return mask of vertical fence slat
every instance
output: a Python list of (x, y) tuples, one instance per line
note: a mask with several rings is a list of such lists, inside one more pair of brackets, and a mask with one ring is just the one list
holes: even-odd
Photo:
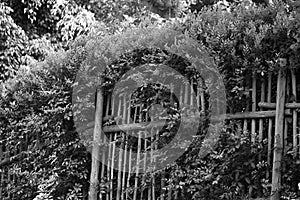
[(189, 90), (188, 83), (185, 84), (184, 95), (184, 104), (187, 105), (188, 103)]
[[(109, 138), (109, 146), (108, 165), (108, 169), (107, 173), (109, 178), (109, 197), (107, 194), (107, 200), (111, 200), (113, 196), (113, 182), (114, 164), (114, 156), (115, 146), (116, 134), (114, 134), (110, 133)], [(111, 96), (111, 114), (114, 118), (115, 114), (115, 101), (116, 101), (114, 96)]]
[[(108, 180), (109, 182), (113, 180), (110, 179), (111, 170), (114, 170), (111, 168), (111, 164), (112, 160), (111, 158), (112, 148), (113, 136), (110, 132), (109, 136), (109, 140), (108, 143), (109, 147), (107, 148), (109, 148), (108, 155), (107, 172)], [(109, 200), (110, 194), (112, 192), (112, 188), (110, 183), (109, 186), (108, 193), (110, 193), (106, 196), (106, 200)]]
[[(253, 72), (252, 89), (252, 112), (255, 112), (256, 110), (256, 99), (257, 87), (256, 80), (257, 82), (256, 74), (257, 73)], [(251, 142), (254, 143), (255, 143), (256, 127), (256, 123), (255, 119), (252, 119), (251, 122)]]
[[(129, 133), (131, 132), (128, 132), (127, 140), (125, 149), (127, 152), (129, 148), (128, 166), (128, 170), (126, 182), (126, 188), (129, 188), (130, 186), (131, 169), (132, 165), (131, 167), (132, 153), (132, 149), (130, 145), (128, 144), (129, 140), (129, 135), (130, 135)], [(130, 118), (131, 114), (131, 101), (130, 96), (129, 94), (128, 99), (129, 101), (127, 115), (127, 123), (129, 124), (131, 120)], [(129, 199), (129, 195), (127, 189), (125, 193), (125, 198), (126, 200)], [(124, 185), (125, 187), (125, 182)], [(132, 132), (133, 134), (133, 131)]]
[[(100, 176), (100, 180), (102, 180), (105, 176), (105, 170), (106, 166), (105, 161), (106, 157), (105, 153), (107, 152), (103, 152), (102, 154), (101, 171)], [(110, 96), (107, 96), (105, 111), (105, 115), (103, 116), (107, 117), (109, 116), (110, 100)], [(104, 133), (103, 133), (101, 137), (104, 143), (105, 144), (106, 144), (111, 141), (107, 141), (107, 139)], [(107, 194), (102, 194), (100, 191), (99, 197), (100, 195), (100, 199), (103, 199), (104, 197), (102, 196)], [(108, 171), (108, 166), (107, 169)]]
[[(270, 167), (271, 165), (271, 161), (272, 145), (272, 134), (273, 120), (274, 119), (270, 118), (268, 120), (268, 143), (267, 158), (267, 162)], [(268, 75), (268, 89), (267, 98), (267, 102), (271, 103), (272, 89), (272, 75), (270, 72)], [(267, 170), (266, 177), (268, 180), (269, 176), (269, 170)]]
[[(122, 175), (122, 171), (123, 153), (123, 147), (124, 135), (121, 131), (120, 135), (121, 143), (118, 153), (119, 152), (118, 162), (118, 166), (117, 183), (117, 194), (116, 199), (119, 200), (120, 200), (122, 184), (122, 180), (121, 179)], [(120, 119), (122, 122), (123, 125), (125, 121), (124, 118), (125, 114), (123, 112), (122, 114), (122, 98), (120, 98), (119, 101), (118, 116), (123, 116)], [(126, 100), (127, 99), (123, 98), (124, 99), (123, 108), (124, 106), (123, 111), (126, 110), (126, 104)], [(124, 95), (123, 97), (126, 95), (124, 94), (122, 95)]]
[[(125, 191), (124, 192), (125, 188), (126, 173), (127, 157), (127, 135), (128, 134), (124, 133), (124, 142), (123, 140), (124, 154), (123, 170), (122, 183), (121, 198), (122, 200), (124, 199)], [(130, 116), (130, 110), (126, 108), (130, 108), (130, 98), (126, 98), (128, 97), (125, 95), (124, 96), (124, 106), (123, 110), (124, 124), (127, 123), (128, 123), (128, 119)], [(129, 100), (127, 104), (127, 99)]]
[(273, 160), (272, 179), (271, 200), (279, 200), (280, 198), (279, 192), (281, 184), (281, 171), (282, 153), (282, 149), (283, 145), (282, 142), (284, 127), (284, 111), (285, 107), (286, 81), (286, 76), (285, 72), (281, 68), (279, 71), (277, 85), (276, 109), (275, 126), (275, 132), (274, 151)]
[[(153, 144), (154, 151), (158, 149), (158, 145), (157, 145), (158, 143), (157, 142), (159, 138), (159, 129), (156, 129), (155, 135), (153, 137), (154, 146)], [(156, 200), (155, 191), (155, 177), (152, 173), (152, 200)], [(155, 155), (153, 159), (152, 157), (154, 164), (156, 161), (156, 157)], [(155, 171), (155, 165), (153, 166), (154, 168)]]
[[(286, 117), (284, 120), (284, 133), (283, 142), (284, 140), (283, 145), (283, 155), (286, 155), (288, 148), (287, 150), (288, 142), (288, 121)], [(290, 95), (290, 84), (291, 82), (290, 77), (289, 75), (291, 74), (287, 74), (286, 77), (286, 96), (289, 97), (290, 97), (291, 93)], [(286, 166), (283, 166), (283, 170), (285, 167)]]
[(114, 187), (113, 189), (114, 174), (114, 170), (115, 158), (116, 142), (117, 138), (117, 134), (115, 132), (113, 139), (112, 150), (112, 154), (111, 159), (112, 157), (111, 163), (111, 167), (110, 182), (110, 189), (111, 187), (110, 195), (110, 199), (113, 199)]
[[(128, 141), (128, 137), (127, 133), (125, 133), (124, 138), (125, 147), (124, 148), (124, 156), (123, 169), (122, 186), (121, 199), (123, 200), (126, 193), (124, 190), (125, 190), (126, 178), (126, 166), (128, 161), (127, 160)], [(126, 97), (126, 94), (124, 97), (124, 101), (126, 102), (124, 106), (124, 116), (125, 114), (124, 123), (128, 124), (130, 121), (130, 96)], [(128, 99), (128, 105), (126, 101), (126, 100)], [(129, 177), (129, 174), (128, 175)]]
[(200, 92), (200, 84), (198, 81), (197, 86), (197, 91), (196, 102), (198, 107), (196, 108), (201, 109), (201, 100), (199, 99), (201, 99), (200, 95), (201, 97)]
[(123, 159), (123, 154), (124, 142), (123, 142), (125, 138), (125, 137), (124, 133), (121, 133), (121, 144), (119, 150), (118, 166), (118, 170), (117, 187), (117, 200), (119, 200), (121, 198), (122, 186), (122, 175)]
[[(138, 190), (139, 173), (140, 156), (141, 148), (142, 132), (140, 131), (137, 132), (138, 137), (138, 141), (137, 154), (136, 161), (135, 165), (136, 163), (135, 171), (136, 169), (135, 174), (134, 185), (134, 189), (133, 200), (137, 200)], [(134, 119), (139, 121), (141, 117), (141, 109), (139, 107), (141, 106), (135, 108), (138, 108), (136, 109), (136, 113), (138, 112), (140, 113), (135, 116), (136, 118)]]
[[(155, 129), (153, 126), (150, 131), (150, 137), (151, 135), (150, 140), (150, 164), (152, 168), (153, 160), (152, 160), (153, 158), (153, 145), (154, 139), (153, 141), (153, 136), (155, 133)], [(151, 181), (150, 185), (148, 189), (148, 200), (152, 200), (152, 178), (151, 176)]]
[[(132, 148), (130, 148), (129, 153), (129, 162), (128, 171), (128, 175), (126, 185), (127, 188), (131, 187), (130, 186), (130, 179), (131, 175), (132, 161), (131, 163), (132, 157)], [(129, 199), (129, 195), (127, 190), (126, 193), (126, 199)]]
[(99, 144), (101, 143), (102, 128), (103, 108), (103, 92), (101, 88), (97, 89), (97, 99), (96, 104), (95, 119), (94, 134), (93, 138), (94, 144), (93, 142), (92, 157), (92, 166), (91, 170), (90, 183), (89, 200), (93, 200), (97, 199), (98, 192), (97, 187), (99, 182), (99, 178), (100, 158), (100, 148)]
[(200, 101), (201, 105), (201, 111), (205, 111), (206, 110), (205, 107), (205, 94), (204, 90), (205, 92), (204, 88), (205, 84), (204, 86), (204, 82), (205, 81), (201, 82), (200, 91), (200, 99), (201, 103)]
[[(249, 111), (249, 99), (247, 98), (250, 98), (250, 92), (248, 82), (247, 80), (245, 88), (246, 94), (249, 94), (247, 95), (246, 96), (246, 103), (245, 112)], [(243, 133), (247, 132), (248, 130), (248, 121), (249, 120), (245, 119), (243, 121)]]
[[(293, 109), (293, 125), (292, 123), (293, 129), (293, 146), (294, 156), (298, 155), (297, 154), (297, 149), (298, 145), (297, 138), (298, 140), (297, 135), (297, 113), (296, 109)], [(295, 70), (291, 70), (292, 87), (292, 94), (294, 98), (294, 102), (296, 102), (297, 98), (297, 94), (296, 81), (296, 75)], [(300, 151), (299, 154), (300, 156)]]
[[(145, 173), (147, 169), (147, 143), (148, 131), (145, 131), (144, 134), (144, 151), (143, 155), (144, 153), (143, 160), (144, 158), (143, 168), (143, 172)], [(141, 198), (142, 200), (145, 192), (145, 189), (143, 188), (141, 192)], [(142, 183), (146, 182), (145, 181), (145, 177), (146, 178), (144, 174), (142, 178)]]
[(194, 104), (194, 92), (193, 85), (194, 83), (192, 79), (190, 87), (190, 106), (193, 106)]
[[(265, 101), (265, 81), (264, 77), (260, 77), (262, 78), (261, 87), (261, 96), (260, 101), (263, 102)], [(259, 142), (261, 143), (263, 139), (263, 121), (264, 123), (263, 119), (260, 119), (259, 122)], [(260, 108), (261, 111), (264, 109)]]
[(136, 169), (135, 176), (134, 192), (133, 200), (137, 200), (137, 192), (139, 171), (140, 156), (141, 144), (141, 138), (142, 134), (140, 130), (137, 134), (138, 134), (138, 140), (137, 159), (136, 166), (135, 171)]
[[(112, 148), (112, 158), (111, 156), (112, 160), (111, 165), (110, 184), (111, 191), (110, 195), (110, 199), (112, 200), (113, 198), (114, 190), (113, 186), (114, 176), (114, 171), (115, 157), (116, 147), (117, 133), (114, 133)], [(121, 102), (120, 100), (116, 103), (118, 103), (117, 113), (117, 117), (121, 116), (120, 115), (121, 109)], [(112, 111), (113, 115), (115, 110), (114, 104), (114, 103), (113, 103)], [(116, 120), (116, 123), (119, 124), (119, 120)], [(115, 97), (114, 99), (113, 97), (113, 102), (114, 102), (116, 101)]]
[(184, 88), (185, 87), (181, 86), (180, 90), (180, 94), (179, 101), (181, 107), (183, 104), (183, 96)]

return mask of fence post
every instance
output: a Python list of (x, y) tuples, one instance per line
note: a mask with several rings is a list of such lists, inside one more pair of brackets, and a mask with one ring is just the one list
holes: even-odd
[(285, 98), (286, 92), (286, 72), (282, 69), (280, 69), (278, 74), (277, 85), (276, 109), (275, 124), (275, 129), (274, 150), (273, 159), (272, 178), (272, 182), (271, 199), (269, 200), (279, 200), (280, 196), (279, 192), (281, 184), (281, 165), (282, 159), (283, 143), (284, 121)]
[[(297, 132), (297, 121), (298, 119), (297, 114), (297, 110), (295, 109), (293, 109), (293, 145), (294, 157), (296, 157), (298, 150), (298, 146), (297, 137), (298, 139)], [(292, 71), (291, 69), (292, 85), (292, 92), (293, 98), (294, 96), (293, 102), (296, 102), (297, 98), (297, 90), (296, 77), (296, 73), (294, 68)]]
[(91, 169), (90, 182), (89, 196), (89, 200), (97, 200), (98, 189), (99, 180), (98, 180), (100, 168), (100, 159), (101, 155), (100, 154), (100, 148), (102, 131), (102, 127), (103, 107), (103, 93), (102, 88), (98, 88), (97, 90), (96, 101), (95, 121), (93, 137), (92, 161)]

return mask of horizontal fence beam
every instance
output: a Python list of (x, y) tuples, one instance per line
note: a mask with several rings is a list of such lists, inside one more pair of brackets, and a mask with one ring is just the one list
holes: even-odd
[[(142, 130), (149, 129), (155, 127), (163, 127), (166, 123), (163, 119), (162, 121), (146, 122), (127, 124), (115, 125), (107, 126), (103, 127), (103, 131), (106, 133), (125, 131), (129, 131)], [(276, 111), (271, 111), (267, 111), (247, 112), (243, 112), (232, 114), (228, 114), (217, 116), (212, 117), (212, 121), (218, 121), (224, 119), (228, 120), (239, 119), (248, 119), (271, 118), (275, 117)], [(84, 127), (77, 129), (77, 131), (82, 131), (90, 129), (94, 127), (94, 122), (90, 122)], [(285, 110), (285, 115), (288, 116), (292, 116), (292, 114), (289, 110)], [(295, 108), (295, 106), (299, 106), (292, 103), (288, 105), (288, 108)]]
[(132, 131), (143, 130), (153, 128), (158, 128), (163, 127), (166, 123), (166, 121), (164, 120), (160, 121), (147, 122), (135, 123), (129, 124), (115, 125), (107, 126), (103, 127), (103, 131), (106, 133), (116, 132), (123, 131)]
[[(103, 127), (103, 131), (104, 133), (108, 133), (124, 131), (129, 131), (142, 130), (149, 129), (155, 127), (163, 127), (166, 123), (165, 119), (160, 121), (146, 122), (137, 123), (125, 124), (115, 125), (105, 126)], [(94, 122), (91, 122), (86, 125), (86, 126), (78, 128), (77, 130), (78, 132), (83, 131), (85, 131), (94, 128)]]
[[(248, 112), (244, 112), (232, 114), (226, 114), (224, 117), (224, 119), (230, 120), (239, 119), (256, 119), (267, 118), (271, 118), (275, 117), (276, 113), (275, 109), (274, 111), (266, 111)], [(223, 118), (221, 117), (223, 116), (216, 116), (212, 118), (213, 121), (217, 121)], [(291, 112), (289, 110), (285, 110), (285, 115), (288, 116), (292, 116)]]
[[(149, 129), (154, 128), (160, 128), (167, 124), (165, 120), (160, 120), (162, 121), (145, 122), (128, 124), (115, 125), (107, 126), (103, 127), (103, 132), (106, 133), (110, 133), (124, 131), (124, 132), (129, 131), (133, 131)], [(210, 120), (214, 121), (218, 121), (224, 119), (228, 120), (249, 119), (274, 118), (275, 116), (276, 111), (271, 110), (273, 111), (264, 111), (250, 112), (246, 112), (231, 114), (227, 114), (219, 116), (215, 116)], [(9, 158), (6, 158), (1, 161), (0, 162), (0, 167), (2, 167), (23, 158), (28, 153), (25, 151)], [(89, 122), (85, 128), (81, 128), (77, 130), (79, 131), (86, 130), (93, 128), (94, 128), (94, 122)], [(292, 116), (291, 112), (289, 110), (285, 110), (285, 115), (288, 116)], [(289, 103), (288, 108), (298, 106), (297, 104), (293, 103)]]
[[(271, 109), (275, 109), (276, 107), (276, 103), (260, 102), (259, 102), (258, 106), (262, 108)], [(299, 109), (300, 107), (300, 103), (286, 103), (285, 106), (286, 109)]]

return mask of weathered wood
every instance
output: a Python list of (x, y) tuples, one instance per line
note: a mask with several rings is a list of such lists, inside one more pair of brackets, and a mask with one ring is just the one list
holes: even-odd
[[(152, 158), (153, 162), (151, 167), (154, 167), (154, 171), (156, 169), (155, 164), (156, 160), (156, 156), (153, 156), (153, 151), (155, 151), (158, 147), (157, 142), (159, 138), (159, 129), (156, 128), (156, 130), (155, 134), (152, 134), (151, 140), (152, 140), (151, 144), (153, 145), (152, 152)], [(153, 174), (151, 175), (152, 183), (152, 200), (156, 200), (155, 191), (155, 178)]]
[(201, 107), (201, 111), (205, 111), (205, 97), (204, 86), (204, 82), (202, 82), (200, 88), (200, 93)]
[[(293, 146), (294, 156), (298, 155), (297, 154), (298, 143), (297, 140), (298, 139), (297, 136), (297, 111), (295, 110), (293, 110), (293, 125), (292, 123), (293, 131)], [(292, 70), (291, 73), (292, 90), (292, 94), (294, 97), (294, 103), (297, 99), (296, 76), (295, 70)], [(300, 107), (300, 104), (299, 105)]]
[[(228, 114), (220, 116), (216, 116), (211, 119), (212, 120), (218, 120), (222, 117), (223, 117), (228, 120), (241, 119), (254, 119), (267, 118), (271, 118), (275, 117), (276, 113), (275, 109), (274, 111), (265, 111), (249, 112), (245, 112), (232, 114)], [(284, 114), (288, 116), (291, 116), (291, 114), (289, 110), (285, 110)]]
[(124, 132), (129, 131), (137, 131), (142, 130), (149, 129), (153, 127), (162, 127), (167, 123), (164, 121), (157, 121), (155, 122), (144, 122), (128, 124), (116, 125), (109, 126), (103, 127), (103, 131), (106, 133), (110, 133), (124, 131)]
[[(259, 107), (267, 109), (275, 109), (276, 107), (276, 103), (263, 102), (259, 102), (258, 105)], [(292, 102), (294, 103), (286, 103), (285, 105), (285, 109), (299, 109), (300, 107), (300, 103)]]
[[(112, 154), (111, 159), (110, 182), (110, 199), (113, 199), (114, 193), (114, 189), (113, 185), (114, 175), (115, 159), (116, 147), (117, 133), (114, 133), (113, 139), (112, 142)], [(113, 101), (112, 106), (112, 113), (113, 117), (115, 115), (119, 116), (120, 112), (121, 101), (118, 102), (118, 107), (116, 108), (115, 104), (116, 98), (114, 97), (112, 97)], [(117, 108), (117, 113), (115, 113), (115, 112)], [(115, 122), (118, 123), (118, 121)]]
[(124, 149), (123, 151), (124, 146), (124, 142), (123, 142), (125, 137), (124, 133), (121, 133), (121, 138), (122, 136), (121, 140), (122, 140), (121, 148), (119, 148), (119, 152), (118, 165), (118, 170), (117, 187), (117, 200), (119, 200), (121, 196), (122, 188), (122, 173), (123, 161), (123, 157)]
[(137, 194), (138, 188), (139, 170), (140, 160), (141, 144), (141, 140), (142, 134), (138, 134), (138, 143), (137, 156), (137, 160), (135, 170), (136, 170), (135, 173), (135, 178), (134, 189), (134, 193), (133, 200), (137, 200)]
[[(129, 188), (130, 186), (131, 168), (132, 170), (132, 148), (130, 148), (129, 153), (129, 164), (128, 169), (129, 167), (128, 171), (128, 175), (126, 183), (126, 187)], [(127, 190), (126, 192), (126, 199), (130, 199), (132, 198), (129, 198), (129, 194)]]
[[(100, 180), (103, 180), (101, 179), (105, 178), (105, 170), (106, 166), (105, 164), (106, 158), (106, 154), (104, 153), (102, 153), (101, 170), (100, 176)], [(109, 113), (110, 104), (111, 100), (110, 102), (110, 96), (107, 96), (107, 101), (105, 109), (105, 115), (103, 116), (108, 117)], [(101, 140), (104, 141), (105, 144), (109, 144), (107, 143), (111, 141), (108, 141), (104, 133), (101, 136)], [(100, 191), (99, 197), (100, 195), (100, 199), (104, 199), (106, 195), (107, 198), (108, 195), (101, 193)]]
[(97, 200), (98, 190), (97, 188), (99, 183), (99, 179), (100, 159), (101, 154), (100, 149), (101, 138), (102, 132), (102, 127), (103, 107), (103, 92), (101, 88), (100, 88), (98, 89), (97, 90), (97, 96), (95, 116), (95, 122), (94, 131), (93, 142), (92, 157), (91, 172), (90, 179), (89, 200)]
[(279, 71), (277, 83), (277, 88), (276, 107), (275, 128), (275, 134), (273, 162), (272, 177), (272, 179), (271, 200), (279, 200), (280, 198), (280, 193), (279, 195), (281, 184), (281, 168), (283, 145), (282, 143), (284, 127), (284, 110), (286, 90), (286, 76), (285, 72), (281, 68)]
[[(128, 166), (128, 174), (126, 182), (126, 188), (129, 188), (130, 186), (131, 169), (132, 167), (132, 149), (128, 144), (128, 142), (126, 142), (126, 147), (127, 145), (129, 146), (125, 148), (125, 150), (129, 148)], [(127, 115), (128, 115), (127, 118), (127, 123), (129, 124), (131, 121), (131, 117), (130, 119), (131, 113), (131, 107), (130, 96), (129, 99), (129, 103)], [(128, 191), (126, 189), (125, 196), (125, 200), (130, 199)], [(134, 133), (133, 132), (133, 131), (128, 131), (129, 135)], [(134, 120), (136, 117), (136, 113), (134, 113)], [(124, 184), (125, 186), (125, 183)]]
[[(113, 135), (111, 134), (107, 137), (109, 137), (108, 145), (109, 145), (107, 164), (107, 176), (109, 181), (113, 181), (110, 178), (111, 170), (114, 170), (112, 169), (111, 168), (112, 158), (111, 153), (112, 155), (112, 147)], [(106, 196), (106, 200), (109, 200), (111, 191), (112, 191), (112, 187), (111, 186), (113, 185), (109, 184), (109, 188), (108, 193)]]
[[(127, 199), (125, 189), (126, 191), (126, 171), (127, 163), (131, 161), (127, 159), (128, 155), (128, 135), (126, 132), (124, 143), (125, 143), (124, 154), (123, 171), (122, 183), (122, 187), (121, 200), (126, 199)], [(125, 103), (126, 102), (124, 105), (124, 113), (123, 115), (127, 116), (125, 117), (124, 118), (124, 123), (130, 124), (130, 109), (131, 105), (130, 100), (130, 96), (126, 96), (125, 94), (124, 98)], [(128, 99), (128, 103), (127, 105), (127, 101)], [(130, 176), (130, 174), (127, 175)]]
[[(135, 175), (134, 183), (134, 187), (133, 200), (137, 200), (138, 179), (139, 169), (140, 158), (141, 142), (141, 138), (142, 134), (138, 134), (142, 132), (139, 132), (137, 133), (138, 137), (138, 141), (137, 154), (135, 166), (135, 170), (136, 170), (134, 175)], [(135, 117), (134, 122), (138, 121), (139, 119), (137, 112), (138, 112), (138, 107), (136, 107), (135, 112), (136, 116)], [(150, 108), (153, 109), (153, 107)], [(150, 116), (153, 117), (155, 116)]]
[[(249, 98), (250, 100), (249, 96), (250, 98), (249, 80), (248, 76), (246, 76), (246, 81), (245, 79), (246, 83), (245, 87), (246, 101), (246, 105), (244, 113), (245, 112), (249, 112), (249, 107), (250, 105)], [(243, 122), (243, 133), (246, 133), (248, 130), (248, 119), (244, 119)]]
[[(141, 130), (150, 129), (153, 127), (157, 127), (160, 128), (166, 125), (166, 123), (163, 119), (162, 121), (144, 122), (128, 124), (124, 124), (107, 126), (103, 127), (103, 132), (106, 133), (113, 133), (122, 131), (126, 132), (127, 131), (137, 131)], [(271, 110), (272, 111), (264, 111), (248, 112), (244, 112), (232, 114), (227, 114), (213, 117), (212, 120), (218, 120), (222, 118), (229, 120), (238, 119), (249, 119), (253, 118), (257, 119), (262, 118), (271, 118), (275, 117), (276, 112)], [(285, 110), (285, 115), (289, 116), (293, 116), (289, 110)], [(93, 123), (89, 123), (89, 127), (85, 128), (87, 129), (92, 128)]]
[(179, 101), (180, 106), (184, 105), (183, 104), (183, 100), (184, 86), (182, 85), (181, 84), (180, 92), (179, 96), (180, 94)]
[[(107, 200), (109, 200), (113, 198), (113, 186), (114, 168), (114, 164), (115, 146), (115, 139), (116, 141), (117, 134), (110, 134), (109, 137), (109, 142), (110, 140), (109, 147), (109, 157), (108, 162), (109, 162), (108, 166), (108, 170), (107, 174), (109, 181), (109, 195), (107, 195)], [(116, 111), (115, 105), (115, 101), (116, 101), (114, 96), (111, 96), (111, 115), (114, 116), (115, 114), (115, 109)]]
[[(261, 99), (260, 97), (261, 102), (265, 101), (265, 81), (264, 77), (260, 77), (262, 78), (261, 89)], [(261, 143), (263, 139), (263, 119), (259, 119), (259, 142)], [(263, 111), (263, 108), (260, 108), (260, 111)]]
[[(284, 128), (283, 145), (283, 156), (285, 156), (287, 152), (288, 148), (287, 149), (288, 143), (288, 120), (285, 116), (284, 123)], [(291, 93), (290, 95), (290, 84), (291, 82), (289, 74), (290, 76), (289, 72), (286, 76), (286, 97), (290, 97)], [(285, 163), (283, 163), (282, 168), (282, 169), (284, 172), (286, 167)]]
[(185, 84), (184, 95), (184, 104), (187, 105), (188, 103), (189, 90), (188, 83)]
[[(117, 182), (117, 192), (116, 199), (119, 200), (120, 200), (121, 191), (122, 187), (121, 183), (122, 169), (122, 165), (123, 151), (123, 141), (121, 145), (122, 147), (120, 148), (118, 148), (119, 155), (118, 160), (118, 165)], [(122, 108), (122, 102), (120, 97), (119, 102), (118, 110), (117, 115), (117, 116), (121, 116)], [(125, 134), (121, 133), (121, 141), (125, 140), (124, 139), (124, 135)], [(122, 124), (124, 121), (123, 117), (119, 120), (123, 122), (121, 122)], [(125, 103), (127, 102), (124, 99)], [(124, 108), (124, 103), (123, 106)]]
[[(271, 162), (272, 146), (272, 132), (273, 124), (273, 120), (274, 119), (270, 118), (268, 120), (268, 144), (267, 161), (268, 165), (271, 166)], [(270, 103), (271, 103), (272, 87), (272, 75), (270, 72), (268, 75), (268, 87), (267, 102)], [(266, 177), (268, 180), (269, 176), (269, 170), (267, 170)]]
[[(151, 137), (150, 138), (150, 147), (149, 145), (150, 151), (150, 162), (152, 166), (153, 160), (153, 141), (154, 143), (153, 138), (153, 134), (155, 134), (155, 132), (154, 128), (151, 128), (150, 133)], [(152, 182), (151, 183), (149, 186), (148, 191), (148, 200), (152, 200)], [(152, 179), (150, 180), (152, 181)]]
[(123, 200), (125, 196), (124, 190), (126, 189), (125, 182), (126, 184), (126, 166), (128, 161), (127, 160), (127, 147), (128, 149), (127, 140), (127, 136), (125, 133), (124, 138), (125, 147), (124, 150), (124, 155), (123, 170), (122, 185), (122, 187), (121, 200)]
[(113, 199), (113, 195), (114, 191), (113, 192), (114, 187), (113, 189), (114, 172), (115, 157), (116, 145), (117, 135), (115, 132), (113, 139), (112, 149), (111, 164), (111, 169), (110, 173), (111, 171), (110, 178), (110, 189), (111, 187), (110, 195), (110, 199)]
[[(143, 162), (144, 160), (143, 165), (143, 171), (146, 172), (147, 168), (147, 141), (148, 133), (146, 130), (144, 133), (144, 151), (143, 156), (144, 154), (143, 159), (144, 159)], [(142, 188), (141, 195), (141, 199), (145, 199), (143, 197), (145, 192), (145, 188)], [(145, 182), (145, 177), (146, 179), (145, 175), (143, 175), (142, 180), (142, 182)]]
[[(256, 72), (253, 72), (252, 87), (252, 112), (256, 112), (256, 98), (257, 92), (257, 88), (256, 84), (257, 86)], [(256, 123), (255, 118), (252, 118), (251, 121), (251, 142), (254, 143), (255, 143), (256, 137)]]
[(194, 99), (195, 93), (194, 92), (193, 85), (194, 83), (192, 79), (190, 86), (190, 106), (192, 106), (193, 108), (194, 103)]

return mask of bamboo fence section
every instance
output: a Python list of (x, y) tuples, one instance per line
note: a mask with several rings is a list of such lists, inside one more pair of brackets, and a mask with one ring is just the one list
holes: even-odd
[[(95, 122), (91, 122), (87, 126), (79, 128), (78, 131), (94, 129), (94, 140), (92, 168), (90, 182), (89, 200), (125, 200), (129, 199), (138, 200), (169, 200), (182, 198), (180, 192), (170, 185), (170, 175), (164, 171), (159, 174), (142, 174), (155, 162), (155, 150), (159, 148), (160, 131), (167, 123), (163, 120), (159, 120), (156, 116), (149, 114), (154, 111), (152, 106), (149, 110), (147, 103), (134, 105), (130, 100), (130, 96), (125, 94), (120, 97), (114, 97), (110, 95), (104, 96), (101, 90), (97, 90)], [(288, 155), (288, 148), (292, 148), (294, 157), (300, 156), (299, 139), (299, 116), (300, 102), (296, 102), (300, 94), (296, 87), (300, 84), (296, 78), (300, 71), (291, 70), (286, 72), (280, 70), (279, 74), (271, 73), (264, 75), (253, 73), (252, 79), (245, 84), (245, 92), (249, 93), (248, 97), (249, 101), (245, 109), (235, 113), (228, 113), (223, 117), (227, 120), (236, 122), (238, 132), (248, 132), (252, 143), (264, 144), (267, 150), (265, 155), (260, 155), (260, 160), (266, 157), (267, 164), (274, 169), (266, 171), (266, 178), (272, 181), (272, 200), (279, 200), (279, 195), (282, 164), (282, 157)], [(28, 155), (28, 151), (33, 151), (38, 145), (31, 144), (38, 139), (25, 136), (24, 143), (20, 144), (11, 153), (5, 146), (5, 139), (0, 140), (0, 199), (14, 198), (10, 190), (8, 185), (18, 183), (18, 175), (12, 169), (14, 164), (22, 161)], [(181, 106), (188, 107), (196, 106), (203, 114), (209, 107), (206, 97), (206, 90), (204, 82), (195, 83), (191, 81), (191, 85), (185, 84), (181, 86), (178, 99), (173, 99), (171, 86), (170, 100), (172, 105), (176, 100)], [(114, 123), (107, 125), (102, 121), (106, 118), (114, 119)], [(107, 151), (100, 153), (102, 145), (107, 146)], [(249, 196), (254, 192), (249, 189)], [(219, 116), (210, 120), (218, 120)], [(104, 189), (99, 187), (105, 185)]]

